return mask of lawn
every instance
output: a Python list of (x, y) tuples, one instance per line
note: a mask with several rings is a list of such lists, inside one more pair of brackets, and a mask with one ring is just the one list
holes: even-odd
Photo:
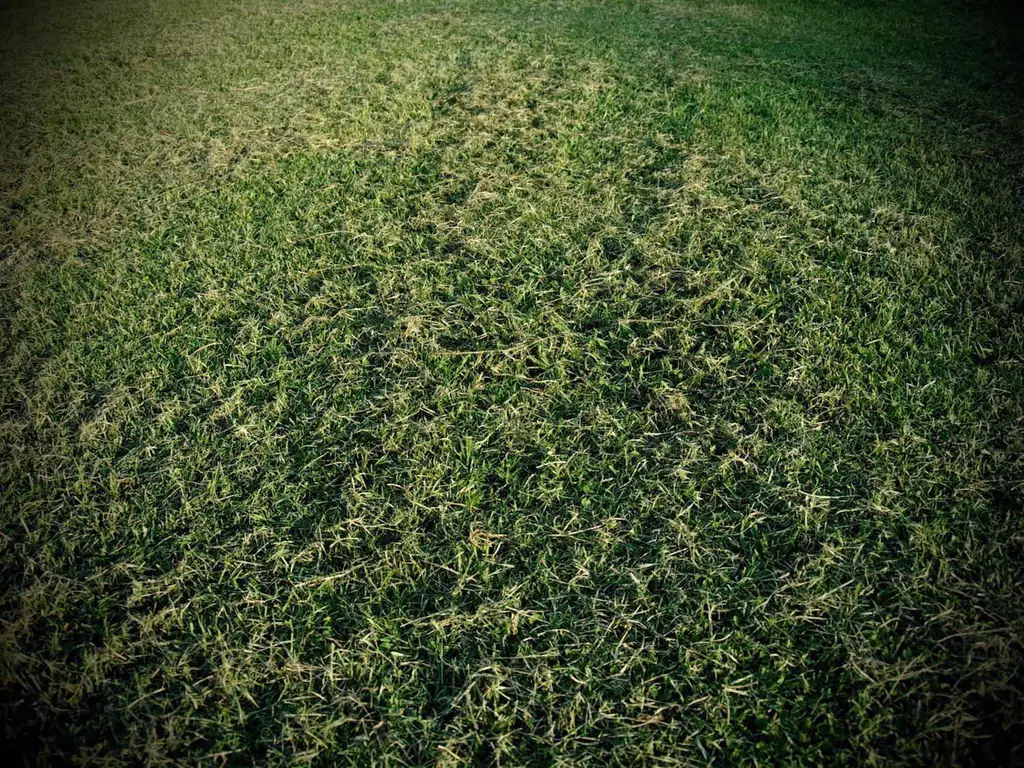
[(0, 696), (8, 749), (31, 765), (595, 766), (1024, 764), (1024, 30), (1006, 2), (960, 1), (707, 0), (95, 0), (19, 3), (0, 11)]

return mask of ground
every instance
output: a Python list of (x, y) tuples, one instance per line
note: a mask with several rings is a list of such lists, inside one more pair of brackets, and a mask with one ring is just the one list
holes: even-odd
[(33, 765), (398, 765), (1021, 764), (1024, 727), (1024, 126), (1019, 29), (1008, 4), (962, 0), (906, 2), (639, 0), (294, 0), (90, 0), (13, 6), (0, 11), (0, 700), (9, 745)]

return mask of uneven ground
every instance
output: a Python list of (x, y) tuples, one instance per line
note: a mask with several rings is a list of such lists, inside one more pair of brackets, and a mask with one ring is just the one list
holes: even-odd
[(628, 2), (88, 0), (0, 11), (0, 674), (7, 740), (33, 764), (155, 765), (560, 765), (1021, 763), (1024, 725), (1024, 117), (1016, 22), (986, 2)]

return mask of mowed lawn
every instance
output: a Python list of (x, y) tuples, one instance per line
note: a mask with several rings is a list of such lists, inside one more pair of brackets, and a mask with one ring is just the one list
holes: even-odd
[(8, 752), (32, 765), (596, 766), (1021, 764), (1024, 760), (1024, 79), (1018, 22), (1007, 3), (958, 0), (908, 2), (627, 0), (88, 0), (5, 7), (0, 16), (0, 696)]

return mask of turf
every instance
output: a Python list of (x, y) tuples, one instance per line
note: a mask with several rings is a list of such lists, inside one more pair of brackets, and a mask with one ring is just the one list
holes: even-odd
[(1019, 26), (1003, 4), (981, 2), (399, 1), (82, 0), (0, 11), (0, 676), (8, 745), (32, 765), (386, 765), (1015, 764), (1024, 730), (1024, 133)]

